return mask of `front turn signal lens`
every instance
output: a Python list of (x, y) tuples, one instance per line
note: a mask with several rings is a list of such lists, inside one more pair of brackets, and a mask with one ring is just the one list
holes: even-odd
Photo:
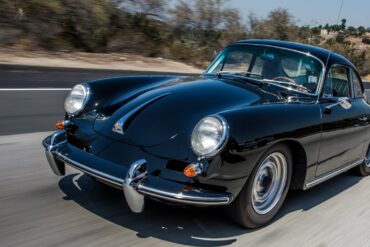
[(63, 130), (65, 127), (64, 121), (60, 120), (56, 122), (55, 127), (57, 130)]
[(203, 167), (201, 163), (196, 163), (194, 164), (190, 164), (184, 168), (183, 173), (186, 177), (192, 178), (197, 176), (201, 174), (203, 171)]

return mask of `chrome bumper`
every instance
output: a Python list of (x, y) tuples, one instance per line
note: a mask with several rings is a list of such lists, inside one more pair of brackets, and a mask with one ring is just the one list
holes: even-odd
[(146, 170), (146, 161), (142, 159), (133, 163), (126, 172), (126, 177), (120, 178), (98, 170), (86, 164), (83, 164), (63, 154), (57, 150), (67, 144), (64, 131), (58, 131), (44, 140), (43, 145), (46, 150), (46, 156), (52, 170), (56, 175), (61, 176), (65, 174), (64, 163), (76, 169), (116, 187), (122, 188), (128, 204), (131, 210), (138, 213), (143, 211), (144, 207), (144, 196), (150, 197), (170, 202), (192, 205), (228, 205), (232, 200), (232, 195), (228, 193), (217, 193), (195, 188), (191, 188), (178, 183), (166, 180), (159, 177), (149, 175)]

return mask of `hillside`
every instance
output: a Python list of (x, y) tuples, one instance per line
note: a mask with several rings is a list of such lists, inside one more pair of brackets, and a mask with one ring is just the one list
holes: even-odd
[[(126, 0), (54, 0), (4, 1), (0, 0), (0, 47), (6, 50), (0, 56), (3, 62), (36, 62), (36, 58), (31, 58), (32, 54), (42, 61), (39, 56), (56, 56), (47, 60), (44, 64), (57, 64), (58, 59), (67, 59), (70, 64), (75, 64), (75, 59), (82, 60), (79, 66), (90, 66), (91, 60), (100, 66), (120, 67), (125, 66), (129, 68), (142, 67), (139, 62), (148, 57), (148, 67), (161, 69), (164, 65), (161, 61), (166, 59), (168, 66), (178, 66), (173, 63), (189, 64), (198, 68), (204, 68), (218, 51), (230, 42), (243, 39), (269, 39), (299, 42), (324, 47), (345, 56), (356, 65), (362, 76), (370, 75), (370, 27), (355, 27), (347, 26), (347, 19), (342, 19), (339, 25), (299, 26), (296, 18), (286, 9), (279, 8), (271, 11), (264, 17), (257, 17), (252, 12), (245, 23), (238, 9), (231, 8), (227, 1), (213, 0), (174, 1), (170, 0), (142, 0), (138, 1)], [(98, 60), (106, 56), (111, 65)], [(131, 63), (127, 54), (134, 54)]]

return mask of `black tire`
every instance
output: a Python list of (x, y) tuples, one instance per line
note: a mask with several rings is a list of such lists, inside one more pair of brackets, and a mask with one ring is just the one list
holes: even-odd
[[(292, 157), (291, 152), (288, 146), (282, 144), (278, 144), (269, 149), (263, 156), (258, 163), (252, 172), (248, 180), (241, 191), (238, 196), (229, 207), (229, 211), (233, 219), (238, 223), (244, 227), (252, 229), (260, 227), (270, 222), (278, 212), (283, 204), (290, 186), (290, 183), (292, 171)], [(283, 154), (285, 158), (286, 162), (287, 171), (287, 175), (283, 191), (280, 197), (277, 202), (273, 207), (273, 208), (266, 213), (262, 214), (258, 213), (254, 208), (253, 204), (252, 193), (253, 186), (255, 182), (255, 178), (260, 168), (267, 157), (276, 152)]]
[(370, 148), (367, 152), (364, 162), (360, 165), (354, 168), (353, 170), (355, 175), (362, 176), (369, 176), (370, 174)]
[(359, 166), (356, 168), (356, 173), (357, 175), (365, 177), (365, 176), (369, 176), (370, 174), (370, 166), (368, 166), (364, 163), (366, 162), (363, 163)]
[(361, 176), (365, 177), (370, 175), (370, 147), (369, 147), (365, 157), (364, 162), (360, 165), (352, 169), (351, 169), (350, 173), (352, 173), (354, 175)]

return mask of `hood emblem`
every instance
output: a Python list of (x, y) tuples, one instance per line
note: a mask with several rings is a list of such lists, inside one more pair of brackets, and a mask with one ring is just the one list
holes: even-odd
[(124, 135), (128, 127), (128, 124), (132, 122), (133, 118), (140, 112), (142, 111), (148, 106), (158, 100), (170, 94), (171, 93), (167, 93), (160, 95), (153, 98), (138, 106), (132, 110), (130, 111), (122, 117), (113, 125), (112, 130), (114, 132), (119, 134)]
[(123, 128), (123, 123), (119, 121), (115, 123), (112, 129), (112, 131), (116, 133), (124, 135), (122, 134), (124, 134), (123, 130), (122, 126)]

